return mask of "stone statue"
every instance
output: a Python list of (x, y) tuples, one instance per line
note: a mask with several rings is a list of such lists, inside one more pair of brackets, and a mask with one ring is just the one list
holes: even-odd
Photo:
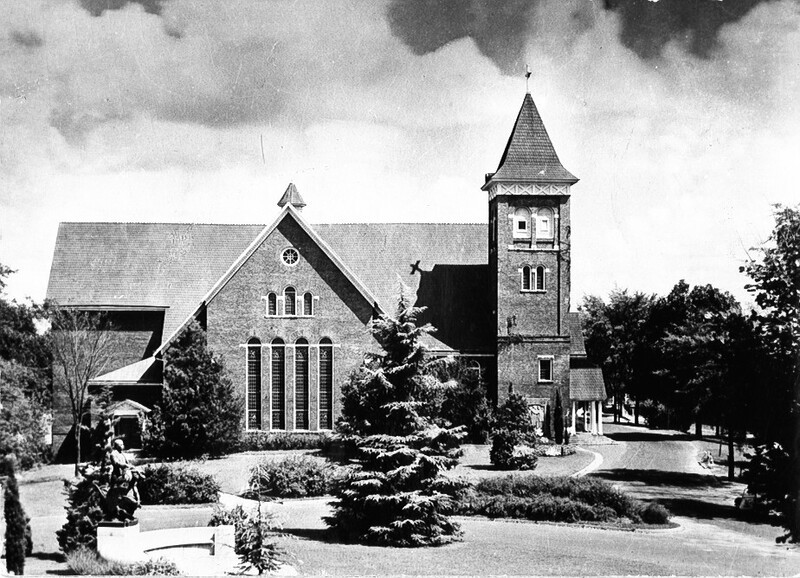
[(141, 471), (130, 464), (127, 457), (124, 453), (124, 442), (120, 439), (115, 439), (111, 445), (110, 451), (107, 456), (106, 466), (110, 466), (110, 472), (108, 489), (106, 492), (95, 483), (95, 488), (105, 500), (105, 520), (110, 521), (118, 520), (124, 522), (133, 520), (135, 511), (140, 507), (140, 498), (137, 485), (142, 476)]

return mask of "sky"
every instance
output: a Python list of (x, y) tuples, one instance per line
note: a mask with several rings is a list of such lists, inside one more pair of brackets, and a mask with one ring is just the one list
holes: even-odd
[(295, 183), (306, 202), (305, 217), (311, 222), (487, 222), (487, 196), (480, 189), (486, 173), (495, 171), (525, 93), (524, 67), (531, 66), (530, 89), (563, 165), (581, 180), (572, 189), (572, 308), (587, 294), (606, 296), (613, 288), (664, 294), (681, 278), (692, 284), (709, 283), (751, 302), (740, 267), (770, 235), (774, 203), (800, 203), (800, 0), (354, 0), (320, 1), (85, 0), (1, 0), (0, 5), (0, 262), (18, 271), (8, 280), (8, 296), (43, 300), (59, 221), (270, 223), (278, 213), (277, 201), (290, 181)]

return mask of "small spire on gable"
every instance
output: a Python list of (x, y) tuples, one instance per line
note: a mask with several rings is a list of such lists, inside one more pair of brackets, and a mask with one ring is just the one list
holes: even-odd
[(278, 203), (278, 206), (282, 208), (287, 204), (288, 204), (301, 211), (306, 204), (303, 200), (297, 189), (293, 183), (289, 183), (287, 188)]

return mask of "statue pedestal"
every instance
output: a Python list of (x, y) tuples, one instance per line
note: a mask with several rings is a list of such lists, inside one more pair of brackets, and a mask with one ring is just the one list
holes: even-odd
[(109, 521), (100, 522), (97, 527), (97, 551), (101, 557), (112, 562), (131, 564), (147, 560), (148, 556), (144, 553), (140, 545), (139, 534), (140, 530), (138, 520), (135, 519), (127, 522)]

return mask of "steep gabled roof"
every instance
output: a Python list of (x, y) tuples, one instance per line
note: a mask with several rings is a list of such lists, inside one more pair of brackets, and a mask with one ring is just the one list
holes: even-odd
[(603, 375), (601, 369), (587, 360), (585, 357), (572, 357), (570, 360), (570, 384), (569, 388), (570, 392), (569, 396), (572, 401), (604, 401), (608, 396), (605, 388)]
[(586, 356), (585, 342), (581, 325), (580, 314), (576, 312), (571, 312), (567, 314), (570, 333), (571, 350), (570, 351), (571, 355), (576, 356)]
[(579, 180), (563, 167), (554, 148), (531, 95), (527, 92), (497, 170), (482, 188), (486, 189), (494, 182), (556, 183), (575, 183)]
[(306, 206), (306, 205), (295, 185), (290, 182), (283, 195), (277, 204), (282, 208), (286, 205), (289, 204), (299, 209)]

